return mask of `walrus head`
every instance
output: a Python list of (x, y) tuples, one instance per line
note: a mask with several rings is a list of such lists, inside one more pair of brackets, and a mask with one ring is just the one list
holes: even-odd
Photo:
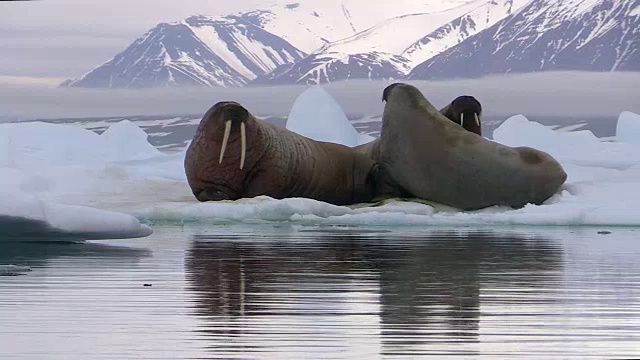
[(412, 85), (404, 83), (395, 83), (386, 87), (383, 91), (382, 101), (388, 103), (392, 99), (399, 104), (409, 105), (413, 107), (419, 107), (422, 105), (432, 106), (420, 91), (419, 89)]
[(464, 95), (465, 96), (460, 96), (453, 100), (451, 104), (449, 105), (448, 110), (444, 115), (464, 128), (469, 131), (481, 135), (481, 122), (482, 108), (480, 102), (472, 96)]
[(222, 163), (232, 132), (238, 134), (240, 141), (240, 160), (238, 165), (240, 170), (244, 169), (247, 149), (246, 123), (252, 119), (248, 110), (238, 103), (230, 101), (217, 102), (208, 112), (205, 116), (203, 124), (206, 128), (205, 131), (215, 138), (222, 136), (222, 141), (220, 144), (218, 163)]

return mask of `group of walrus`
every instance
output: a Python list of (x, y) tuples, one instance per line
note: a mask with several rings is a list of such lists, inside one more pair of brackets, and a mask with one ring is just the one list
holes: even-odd
[(567, 179), (567, 174), (556, 160), (545, 152), (527, 147), (510, 147), (482, 138), (481, 127), (482, 106), (473, 96), (461, 96), (439, 111), (412, 84), (394, 83), (384, 89), (382, 99), (385, 103), (380, 137), (366, 144), (355, 147), (313, 140), (279, 126), (258, 119), (238, 102), (218, 102), (205, 114), (187, 151), (184, 164), (189, 185), (198, 201), (234, 200), (264, 195), (277, 199), (300, 197), (341, 205), (375, 202), (393, 197), (416, 198), (465, 210), (475, 210), (497, 205), (519, 208), (529, 203), (540, 204), (556, 193)]

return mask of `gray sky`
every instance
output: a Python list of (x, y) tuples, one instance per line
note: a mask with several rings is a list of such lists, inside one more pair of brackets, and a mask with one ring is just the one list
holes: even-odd
[(0, 1), (0, 76), (50, 77), (57, 80), (80, 75), (109, 59), (122, 50), (149, 29), (161, 22), (168, 22), (180, 20), (195, 14), (220, 15), (269, 4), (272, 0), (130, 0), (112, 0), (108, 1), (86, 0), (43, 0), (39, 1)]

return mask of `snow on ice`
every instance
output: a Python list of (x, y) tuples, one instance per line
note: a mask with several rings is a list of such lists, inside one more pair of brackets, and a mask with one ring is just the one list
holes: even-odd
[[(569, 175), (568, 181), (558, 193), (541, 206), (529, 205), (521, 209), (494, 207), (477, 211), (465, 212), (429, 202), (409, 202), (391, 200), (375, 205), (336, 206), (309, 199), (297, 198), (278, 200), (264, 196), (234, 201), (200, 203), (192, 195), (186, 181), (183, 167), (184, 151), (176, 154), (162, 154), (149, 144), (144, 133), (132, 123), (126, 121), (114, 125), (102, 135), (71, 126), (37, 123), (0, 125), (0, 221), (24, 221), (45, 232), (102, 237), (144, 236), (152, 231), (141, 223), (183, 223), (196, 222), (209, 224), (286, 222), (303, 225), (394, 226), (468, 226), (557, 225), (640, 226), (640, 144), (628, 142), (603, 142), (588, 131), (562, 132), (556, 131), (518, 115), (506, 120), (494, 133), (494, 141), (513, 146), (531, 146), (549, 152), (562, 163)], [(313, 138), (338, 142), (352, 146), (366, 141), (354, 129), (331, 97), (321, 87), (313, 87), (298, 99), (291, 112), (288, 128)], [(625, 123), (618, 127), (618, 139), (634, 138), (631, 124)], [(629, 115), (620, 117), (624, 123)]]

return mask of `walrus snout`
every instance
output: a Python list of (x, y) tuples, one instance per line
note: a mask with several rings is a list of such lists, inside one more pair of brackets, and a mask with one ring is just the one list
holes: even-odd
[(245, 121), (249, 116), (249, 111), (237, 102), (229, 101), (217, 102), (213, 107), (214, 111), (211, 117), (223, 121), (231, 120), (234, 124)]
[(249, 119), (250, 115), (248, 110), (238, 103), (234, 102), (220, 102), (214, 105), (214, 111), (211, 117), (213, 119), (224, 122), (224, 127), (223, 140), (221, 146), (219, 158), (219, 164), (221, 164), (224, 157), (228, 142), (231, 133), (232, 127), (236, 128), (239, 123), (241, 146), (241, 155), (239, 167), (241, 171), (244, 167), (246, 155), (246, 127), (245, 122)]

